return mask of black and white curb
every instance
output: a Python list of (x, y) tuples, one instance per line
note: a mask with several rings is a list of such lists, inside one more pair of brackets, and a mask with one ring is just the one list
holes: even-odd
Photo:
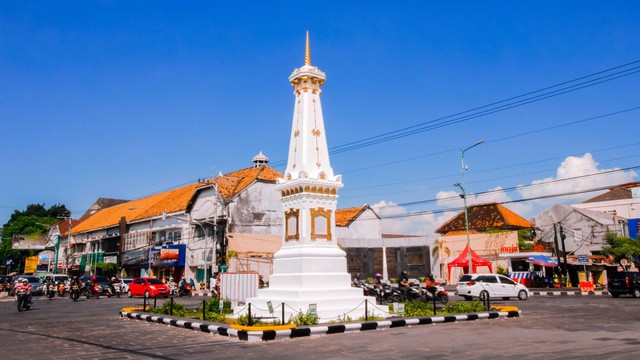
[(607, 296), (609, 295), (608, 291), (591, 291), (587, 292), (575, 291), (531, 291), (529, 295), (538, 296)]
[(144, 313), (120, 311), (120, 315), (124, 318), (134, 319), (173, 326), (226, 336), (248, 341), (263, 341), (344, 333), (349, 333), (372, 330), (419, 325), (447, 323), (487, 319), (510, 318), (521, 316), (521, 310), (504, 312), (494, 311), (479, 313), (425, 317), (405, 319), (400, 318), (387, 320), (362, 322), (363, 323), (337, 324), (322, 326), (301, 327), (283, 330), (265, 330), (253, 331), (239, 330), (206, 322), (200, 322), (196, 320), (186, 320)]

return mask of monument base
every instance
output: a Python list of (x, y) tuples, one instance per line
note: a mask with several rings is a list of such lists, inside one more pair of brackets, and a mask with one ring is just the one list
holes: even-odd
[(388, 317), (387, 305), (377, 305), (374, 297), (364, 297), (362, 288), (352, 287), (350, 275), (346, 271), (346, 254), (338, 247), (334, 245), (304, 245), (292, 247), (282, 247), (274, 256), (274, 271), (270, 278), (270, 287), (258, 290), (257, 296), (246, 300), (246, 307), (236, 309), (245, 315), (248, 311), (248, 305), (251, 304), (251, 314), (256, 317), (268, 319), (282, 319), (283, 307), (285, 322), (301, 313), (315, 312), (321, 322), (340, 321), (350, 319), (357, 320), (365, 316)]

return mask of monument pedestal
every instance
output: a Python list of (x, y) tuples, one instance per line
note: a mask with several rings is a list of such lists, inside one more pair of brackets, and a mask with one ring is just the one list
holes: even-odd
[[(274, 255), (274, 270), (269, 282), (269, 288), (260, 289), (256, 297), (247, 299), (247, 304), (251, 303), (252, 316), (281, 318), (283, 302), (285, 309), (285, 320), (300, 313), (307, 314), (310, 304), (315, 304), (320, 323), (339, 320), (349, 317), (355, 320), (365, 316), (368, 311), (368, 316), (388, 317), (386, 306), (377, 306), (374, 297), (364, 297), (362, 288), (352, 287), (350, 276), (346, 271), (346, 253), (334, 245), (298, 245), (289, 247), (284, 247)], [(269, 300), (275, 310), (272, 316), (268, 311), (268, 304)]]

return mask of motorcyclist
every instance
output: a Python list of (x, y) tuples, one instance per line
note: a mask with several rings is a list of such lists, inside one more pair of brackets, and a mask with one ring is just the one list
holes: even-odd
[(169, 288), (172, 295), (175, 293), (175, 289), (177, 288), (177, 284), (175, 282), (173, 277), (169, 277), (168, 282), (167, 284)]
[(120, 283), (117, 277), (113, 276), (110, 280), (110, 287), (113, 293), (116, 294), (120, 289)]
[(373, 284), (375, 288), (380, 288), (382, 285), (382, 275), (380, 273), (376, 273), (374, 279), (374, 284)]
[(187, 278), (183, 277), (180, 282), (179, 285), (179, 292), (182, 294), (186, 294), (189, 292), (188, 288), (188, 284), (186, 279)]
[(398, 287), (402, 295), (402, 299), (403, 301), (408, 299), (408, 294), (410, 287), (409, 279), (408, 276), (408, 272), (405, 270), (403, 270), (400, 275), (398, 283)]
[(27, 279), (20, 279), (22, 280), (18, 281), (14, 287), (14, 290), (16, 294), (21, 290), (25, 290), (27, 299), (27, 304), (31, 304), (32, 300), (32, 297), (31, 292), (32, 288), (30, 284)]
[(54, 293), (55, 293), (55, 291), (56, 287), (52, 277), (50, 276), (46, 276), (43, 283), (44, 289), (48, 296), (50, 291)]
[(430, 294), (435, 295), (435, 294), (437, 290), (434, 277), (432, 273), (431, 272), (427, 272), (425, 279), (425, 286), (427, 290)]
[(90, 279), (90, 283), (88, 289), (89, 293), (93, 295), (99, 295), (96, 290), (97, 278), (95, 275), (92, 275)]

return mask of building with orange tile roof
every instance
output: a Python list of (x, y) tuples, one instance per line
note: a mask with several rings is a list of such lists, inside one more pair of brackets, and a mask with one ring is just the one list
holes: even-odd
[[(85, 215), (72, 229), (70, 265), (78, 273), (94, 272), (96, 263), (114, 260), (123, 267), (127, 276), (151, 275), (177, 278), (184, 276), (203, 280), (205, 267), (211, 272), (211, 264), (226, 265), (227, 232), (279, 235), (282, 215), (280, 210), (279, 195), (274, 189), (276, 181), (282, 174), (267, 165), (268, 159), (261, 153), (254, 160), (254, 166), (209, 179), (189, 184), (131, 201), (117, 201), (98, 207)], [(181, 253), (180, 262), (166, 264), (159, 260), (163, 248), (170, 248)]]
[[(477, 204), (468, 206), (469, 241), (473, 250), (479, 255), (492, 262), (492, 267), (495, 272), (499, 265), (507, 269), (510, 263), (505, 254), (519, 253), (518, 236), (518, 230), (534, 229), (534, 225), (530, 222), (502, 205), (497, 203), (488, 203), (484, 204)], [(443, 234), (436, 241), (432, 251), (434, 272), (439, 272), (439, 276), (444, 279), (450, 278), (454, 284), (463, 272), (463, 268), (451, 268), (452, 273), (448, 275), (446, 264), (458, 257), (464, 250), (467, 245), (466, 226), (464, 212), (463, 210), (436, 229), (436, 233)]]

